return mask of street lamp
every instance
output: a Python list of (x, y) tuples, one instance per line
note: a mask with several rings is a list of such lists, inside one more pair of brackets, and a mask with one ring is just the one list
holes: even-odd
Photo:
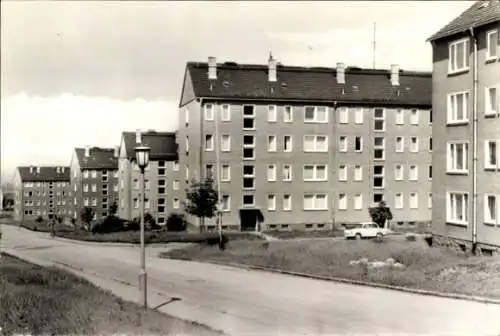
[(150, 148), (142, 145), (135, 148), (136, 158), (136, 163), (140, 169), (141, 175), (141, 192), (140, 223), (140, 247), (141, 251), (140, 256), (140, 263), (139, 284), (141, 288), (142, 294), (142, 301), (144, 308), (147, 308), (147, 275), (145, 263), (145, 252), (144, 229), (144, 213), (145, 191), (145, 169), (149, 163), (149, 156)]

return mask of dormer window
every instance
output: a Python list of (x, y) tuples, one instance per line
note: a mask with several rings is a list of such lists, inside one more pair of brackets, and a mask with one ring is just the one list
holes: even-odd
[(465, 38), (453, 42), (449, 44), (449, 63), (448, 72), (450, 74), (469, 70), (469, 38)]

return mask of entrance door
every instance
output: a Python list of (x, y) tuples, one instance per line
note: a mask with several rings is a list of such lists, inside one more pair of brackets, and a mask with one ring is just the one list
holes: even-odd
[(258, 210), (254, 209), (241, 209), (240, 212), (240, 221), (241, 231), (254, 231), (256, 227)]

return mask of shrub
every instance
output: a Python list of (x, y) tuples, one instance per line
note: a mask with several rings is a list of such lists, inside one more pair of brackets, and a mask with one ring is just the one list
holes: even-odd
[(119, 218), (115, 216), (107, 216), (105, 219), (92, 227), (92, 233), (109, 233), (123, 231), (124, 229), (124, 225), (123, 221)]
[(36, 220), (37, 223), (41, 223), (43, 221), (43, 217), (42, 216), (38, 216)]
[(431, 247), (433, 246), (433, 239), (432, 235), (429, 235), (424, 238), (424, 239), (430, 248)]
[(409, 241), (413, 242), (416, 241), (416, 237), (417, 239), (416, 235), (411, 234), (406, 236), (406, 240)]
[(167, 219), (166, 225), (167, 231), (176, 232), (186, 231), (187, 225), (185, 218), (183, 214), (171, 213)]
[(57, 216), (56, 219), (59, 224), (61, 224), (63, 221), (63, 217), (61, 216)]
[(144, 218), (145, 223), (148, 228), (152, 230), (157, 230), (161, 228), (161, 226), (157, 224), (155, 218), (149, 213), (145, 213)]

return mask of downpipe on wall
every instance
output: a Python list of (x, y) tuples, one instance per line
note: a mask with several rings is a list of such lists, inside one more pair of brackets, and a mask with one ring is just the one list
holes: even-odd
[(477, 39), (472, 26), (469, 31), (473, 44), (473, 115), (473, 137), (472, 142), (473, 150), (472, 185), (473, 193), (472, 216), (472, 253), (476, 255), (477, 249), (477, 220), (478, 214), (477, 207), (478, 203), (477, 182), (477, 163), (478, 159), (477, 154), (478, 143), (477, 145), (478, 130), (477, 126), (478, 120), (478, 101), (477, 97), (478, 89), (478, 54)]

